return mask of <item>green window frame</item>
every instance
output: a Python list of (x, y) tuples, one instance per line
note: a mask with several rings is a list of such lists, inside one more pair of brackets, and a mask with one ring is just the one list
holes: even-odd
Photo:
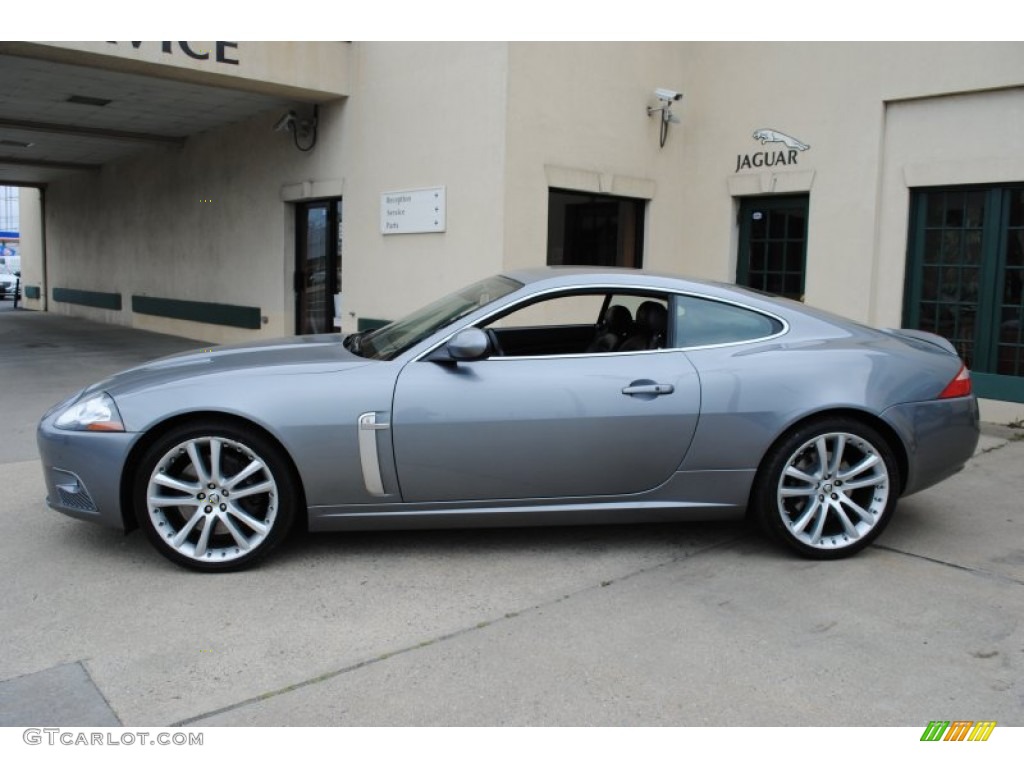
[(809, 195), (743, 197), (740, 202), (739, 218), (740, 232), (736, 282), (741, 285), (776, 295), (802, 301), (805, 289), (807, 231), (809, 202)]
[(1012, 184), (912, 189), (903, 325), (936, 333), (951, 341), (972, 372), (975, 392), (982, 397), (1024, 403), (1024, 184)]

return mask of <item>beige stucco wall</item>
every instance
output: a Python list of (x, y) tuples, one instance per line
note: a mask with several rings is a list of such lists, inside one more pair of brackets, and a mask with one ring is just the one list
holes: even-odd
[[(135, 293), (260, 306), (268, 322), (257, 332), (58, 305), (50, 308), (219, 342), (293, 333), (294, 202), (303, 198), (344, 195), (344, 328), (354, 330), (359, 317), (392, 318), (465, 282), (502, 269), (544, 264), (546, 256), (548, 188), (561, 187), (646, 199), (644, 262), (648, 268), (730, 281), (735, 278), (740, 196), (787, 192), (810, 192), (806, 301), (868, 323), (900, 324), (909, 188), (915, 185), (1024, 180), (1021, 123), (1024, 45), (995, 43), (864, 44), (743, 43), (352, 43), (348, 52), (349, 98), (322, 104), (319, 143), (313, 153), (296, 152), (287, 135), (271, 131), (277, 112), (190, 138), (183, 149), (154, 152), (52, 185), (47, 194), (50, 285), (102, 290)], [(381, 192), (439, 186), (447, 188), (447, 232), (384, 236), (379, 230)], [(793, 166), (736, 170), (737, 156), (782, 147), (755, 142), (752, 133), (765, 127), (785, 132), (810, 145)], [(658, 147), (658, 119), (645, 114), (657, 86), (683, 91), (665, 147)]]
[[(499, 43), (440, 44), (436, 43), (357, 44), (353, 50), (354, 86), (341, 135), (346, 144), (342, 163), (346, 182), (344, 209), (345, 252), (343, 265), (345, 320), (353, 329), (358, 316), (393, 319), (451, 290), (501, 270), (504, 220), (507, 45)], [(380, 197), (383, 192), (445, 186), (448, 228), (442, 233), (386, 235), (380, 234)]]
[(285, 209), (279, 199), (279, 180), (297, 164), (310, 165), (310, 160), (291, 148), (289, 136), (271, 131), (278, 114), (272, 113), (188, 139), (184, 148), (151, 152), (103, 167), (98, 173), (78, 173), (46, 189), (49, 286), (122, 294), (123, 308), (120, 312), (52, 301), (50, 310), (212, 341), (252, 338), (252, 332), (131, 313), (132, 294), (261, 307), (267, 333), (286, 334), (284, 289)]
[[(806, 301), (866, 322), (899, 320), (902, 296), (888, 292), (873, 302), (873, 290), (888, 278), (877, 263), (904, 265), (907, 221), (902, 221), (902, 242), (891, 238), (880, 246), (878, 225), (883, 204), (880, 194), (887, 102), (1018, 84), (1024, 81), (1024, 45), (986, 43), (914, 44), (858, 43), (694, 43), (685, 45), (683, 130), (686, 146), (678, 171), (687, 179), (681, 211), (681, 243), (687, 263), (697, 274), (727, 280), (735, 279), (738, 228), (734, 195), (789, 191), (810, 191)], [(789, 133), (810, 146), (793, 167), (735, 172), (737, 155), (763, 149), (751, 134), (762, 127)]]
[(686, 92), (684, 50), (679, 44), (621, 43), (517, 43), (510, 45), (508, 99), (508, 145), (504, 248), (507, 267), (536, 266), (546, 263), (549, 187), (555, 187), (648, 199), (643, 266), (677, 272), (686, 271), (679, 238), (686, 180), (680, 169), (687, 141), (685, 119), (689, 106), (685, 98), (673, 110), (684, 117), (684, 125), (672, 125), (665, 147), (659, 149), (658, 118), (646, 115), (646, 106), (658, 106), (653, 91), (657, 86)]
[[(503, 194), (505, 45), (499, 44), (406, 44), (362, 46), (353, 62), (356, 74), (353, 97), (321, 106), (318, 144), (312, 152), (298, 152), (288, 134), (273, 131), (277, 111), (189, 138), (183, 148), (148, 152), (92, 173), (74, 174), (47, 189), (49, 286), (122, 293), (124, 308), (118, 312), (52, 301), (50, 310), (216, 342), (227, 342), (294, 333), (294, 203), (304, 198), (343, 195), (345, 328), (355, 329), (359, 316), (392, 318), (461, 284), (500, 269)], [(387, 190), (447, 186), (448, 228), (444, 233), (383, 236), (379, 231), (380, 194)], [(131, 313), (132, 294), (260, 307), (265, 320), (261, 332)], [(308, 115), (311, 108), (299, 105), (300, 116)]]

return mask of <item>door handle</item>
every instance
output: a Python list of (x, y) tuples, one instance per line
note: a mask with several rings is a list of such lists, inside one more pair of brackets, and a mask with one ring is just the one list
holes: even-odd
[(656, 396), (674, 393), (674, 386), (670, 384), (664, 384), (652, 382), (637, 382), (625, 387), (620, 391), (625, 395), (651, 395)]

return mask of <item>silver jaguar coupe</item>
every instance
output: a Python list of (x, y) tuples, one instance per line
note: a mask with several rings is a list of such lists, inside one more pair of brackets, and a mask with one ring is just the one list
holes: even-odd
[(370, 333), (311, 336), (203, 350), (158, 360), (89, 387), (49, 410), (37, 433), (50, 506), (68, 515), (125, 530), (141, 527), (159, 552), (180, 565), (204, 571), (240, 570), (264, 558), (297, 523), (316, 531), (679, 521), (754, 517), (772, 537), (805, 556), (827, 559), (849, 555), (868, 545), (886, 527), (899, 498), (939, 482), (964, 467), (978, 441), (978, 409), (968, 372), (948, 340), (921, 331), (872, 329), (803, 305), (730, 286), (630, 270), (550, 268), (507, 273), (480, 281)]

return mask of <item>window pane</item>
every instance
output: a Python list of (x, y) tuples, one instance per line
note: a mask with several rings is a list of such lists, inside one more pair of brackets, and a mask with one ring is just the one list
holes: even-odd
[(969, 231), (965, 233), (965, 240), (964, 261), (967, 263), (977, 265), (981, 263), (981, 254), (982, 232), (979, 230), (975, 231)]
[(767, 237), (767, 218), (763, 210), (755, 210), (751, 212), (751, 238), (761, 240)]
[(752, 243), (750, 247), (750, 263), (749, 267), (750, 271), (760, 273), (766, 268), (766, 243)]
[(966, 199), (966, 219), (965, 223), (966, 227), (975, 228), (980, 228), (983, 224), (984, 210), (985, 204), (986, 192), (980, 191), (976, 191), (967, 194)]
[(938, 290), (940, 271), (937, 267), (925, 267), (922, 271), (922, 279), (921, 296), (922, 300), (928, 301), (935, 300), (938, 296)]
[(643, 229), (645, 200), (552, 189), (549, 193), (547, 264), (552, 265), (580, 265), (641, 268), (642, 264)]
[(926, 219), (925, 226), (931, 228), (941, 227), (943, 222), (943, 213), (945, 196), (941, 193), (933, 193), (927, 194), (926, 213)]
[(946, 207), (943, 225), (947, 227), (962, 227), (965, 220), (965, 204), (966, 202), (964, 193), (947, 193), (946, 198)]
[(1024, 231), (1019, 230), (1009, 232), (1008, 237), (1007, 250), (1007, 265), (1010, 267), (1020, 267), (1024, 266)]
[(1014, 189), (1009, 191), (1010, 197), (1009, 227), (1024, 227), (1024, 189)]
[(942, 230), (932, 230), (925, 233), (925, 237), (923, 259), (923, 264), (936, 264), (941, 263), (941, 254)]
[(950, 264), (958, 264), (961, 260), (961, 232), (958, 230), (947, 230), (943, 232), (942, 243), (942, 251), (939, 259), (939, 263)]
[(787, 237), (791, 239), (801, 239), (805, 238), (806, 232), (806, 218), (801, 210), (790, 214), (788, 221)]
[(712, 300), (687, 296), (677, 298), (675, 323), (678, 346), (689, 347), (728, 343), (764, 338), (777, 333), (783, 328), (778, 321), (752, 310)]
[(510, 328), (533, 327), (559, 325), (580, 325), (585, 324), (596, 325), (605, 299), (605, 294), (585, 295), (563, 296), (535, 303), (509, 314), (492, 324), (493, 327)]

